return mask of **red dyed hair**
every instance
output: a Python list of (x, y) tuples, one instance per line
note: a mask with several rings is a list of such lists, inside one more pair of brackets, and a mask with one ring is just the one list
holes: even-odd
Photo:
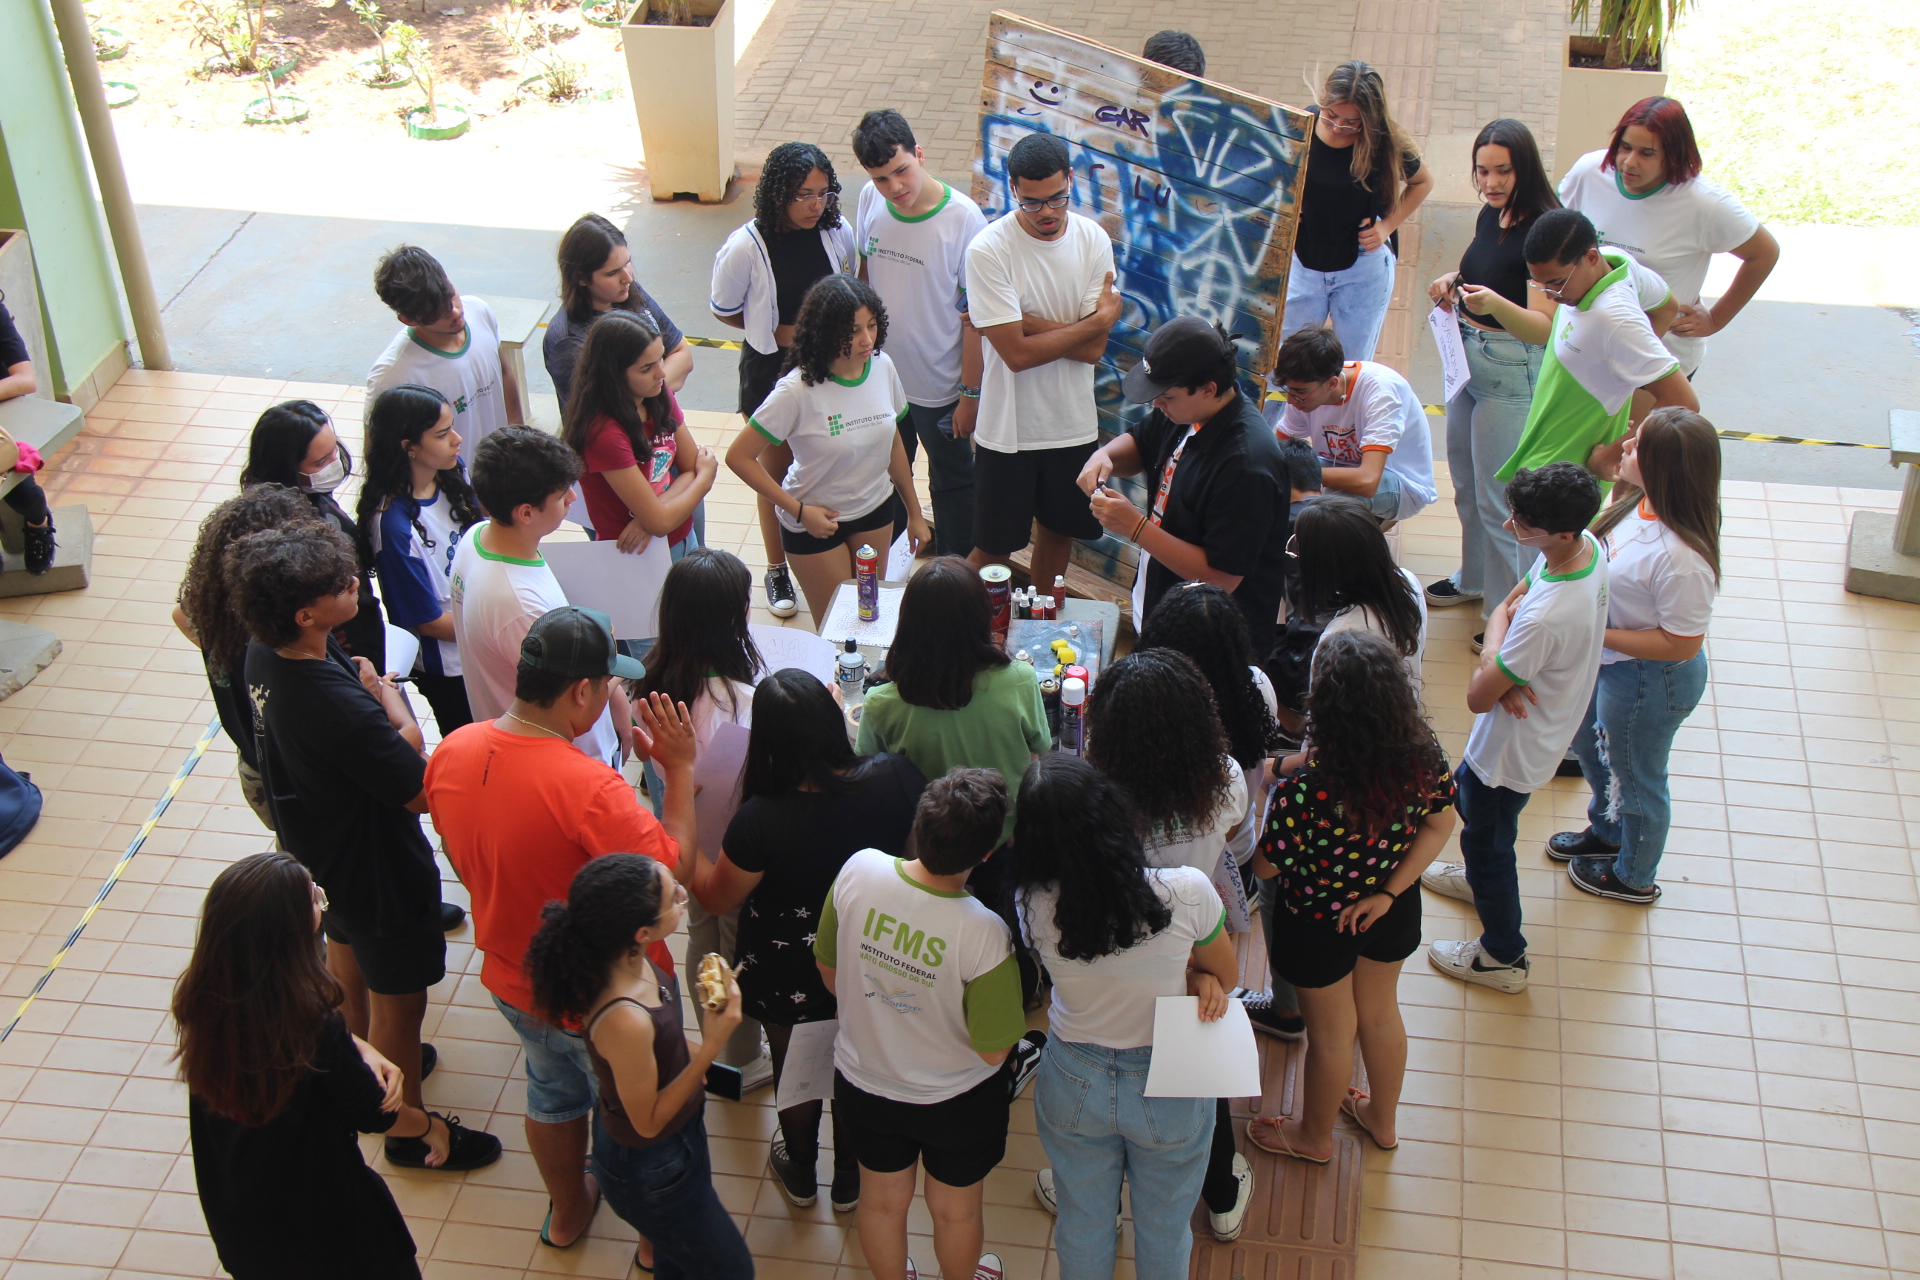
[(1644, 98), (1628, 109), (1618, 122), (1606, 155), (1601, 163), (1602, 172), (1613, 169), (1618, 151), (1623, 144), (1625, 132), (1630, 125), (1643, 127), (1655, 135), (1662, 150), (1662, 178), (1669, 185), (1678, 186), (1698, 176), (1703, 165), (1691, 124), (1683, 106), (1678, 100), (1661, 96)]

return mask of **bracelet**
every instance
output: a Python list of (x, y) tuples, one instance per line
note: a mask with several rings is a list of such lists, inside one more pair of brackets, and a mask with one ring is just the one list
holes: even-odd
[(801, 522), (804, 526), (804, 511), (806, 504), (802, 501), (798, 506), (793, 516), (795, 520)]
[(1391, 900), (1397, 901), (1398, 894), (1384, 887), (1374, 892), (1390, 897)]
[(1128, 541), (1133, 542), (1139, 546), (1139, 537), (1148, 523), (1149, 519), (1148, 515), (1142, 515), (1139, 523), (1129, 537)]
[(962, 398), (971, 399), (979, 399), (981, 394), (979, 387), (969, 387), (964, 384), (960, 385), (960, 394)]

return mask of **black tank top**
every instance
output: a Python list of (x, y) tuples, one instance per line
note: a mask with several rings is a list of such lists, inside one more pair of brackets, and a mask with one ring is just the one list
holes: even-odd
[(593, 1029), (608, 1010), (621, 1003), (631, 1004), (645, 1012), (654, 1024), (654, 1052), (658, 1089), (665, 1089), (689, 1064), (691, 1057), (683, 1027), (677, 981), (649, 960), (659, 982), (660, 1007), (654, 1008), (627, 997), (618, 997), (605, 1003), (590, 1016), (585, 1027), (584, 1042), (599, 1085), (600, 1119), (614, 1141), (633, 1149), (651, 1147), (673, 1136), (703, 1109), (705, 1089), (696, 1089), (680, 1110), (658, 1134), (647, 1138), (634, 1128), (621, 1101), (613, 1068), (594, 1048)]

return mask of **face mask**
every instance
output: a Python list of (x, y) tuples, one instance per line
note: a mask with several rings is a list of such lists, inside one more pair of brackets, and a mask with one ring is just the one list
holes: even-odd
[(308, 487), (313, 491), (320, 493), (330, 493), (343, 483), (348, 473), (337, 451), (332, 460), (317, 472), (307, 476)]

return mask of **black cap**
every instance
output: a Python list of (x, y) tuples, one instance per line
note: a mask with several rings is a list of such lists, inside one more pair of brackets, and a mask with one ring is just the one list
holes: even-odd
[(645, 677), (646, 669), (639, 660), (619, 654), (610, 617), (602, 611), (573, 606), (565, 606), (549, 611), (535, 622), (522, 642), (520, 659), (541, 671), (575, 679), (607, 675), (633, 679)]
[(1123, 377), (1122, 388), (1127, 401), (1146, 404), (1171, 388), (1209, 381), (1222, 361), (1233, 357), (1233, 338), (1214, 323), (1198, 317), (1182, 315), (1161, 326), (1149, 339), (1142, 359)]

